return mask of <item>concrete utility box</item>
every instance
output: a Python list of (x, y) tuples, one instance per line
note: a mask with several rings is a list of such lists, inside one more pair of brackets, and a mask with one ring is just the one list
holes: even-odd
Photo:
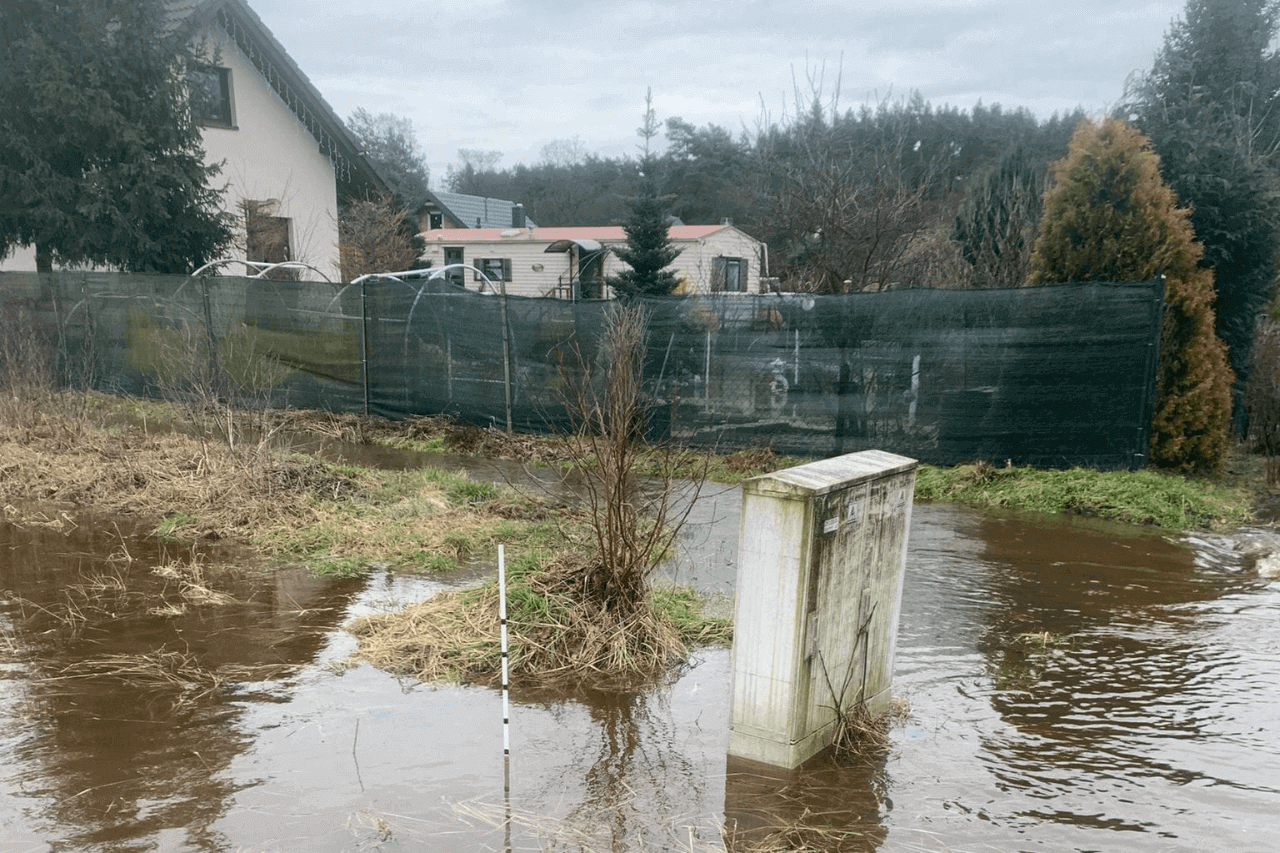
[(750, 479), (744, 483), (739, 547), (729, 755), (790, 770), (833, 743), (838, 727), (837, 706), (847, 713), (862, 702), (875, 714), (888, 705), (917, 461), (881, 451), (862, 451)]

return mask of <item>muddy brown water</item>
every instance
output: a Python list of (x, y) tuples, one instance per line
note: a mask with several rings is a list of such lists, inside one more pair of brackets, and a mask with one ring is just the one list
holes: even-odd
[[(355, 615), (398, 606), (475, 576), (426, 580), (377, 570), (355, 581), (327, 582), (294, 572), (264, 574), (234, 554), (208, 552), (204, 585), (230, 596), (232, 603), (207, 603), (153, 569), (191, 552), (149, 539), (120, 519), (87, 516), (0, 527), (0, 851), (203, 851), (538, 850), (549, 832), (568, 850), (590, 832), (598, 850), (674, 850), (713, 840), (725, 816), (750, 830), (786, 823), (848, 832), (834, 849), (916, 851), (1266, 851), (1280, 848), (1280, 585), (1220, 537), (1181, 538), (1095, 521), (919, 505), (913, 519), (894, 688), (911, 713), (891, 730), (889, 748), (848, 762), (821, 760), (786, 778), (749, 773), (726, 762), (730, 657), (725, 649), (704, 649), (667, 683), (633, 695), (588, 690), (539, 696), (514, 688), (509, 797), (504, 799), (500, 694), (488, 688), (404, 683), (367, 666), (341, 667), (355, 642), (339, 627)], [(672, 574), (706, 591), (731, 592), (738, 490), (710, 486), (698, 502)], [(102, 671), (115, 655), (176, 652), (190, 669), (162, 677)], [(514, 819), (509, 839), (499, 825), (509, 807)]]

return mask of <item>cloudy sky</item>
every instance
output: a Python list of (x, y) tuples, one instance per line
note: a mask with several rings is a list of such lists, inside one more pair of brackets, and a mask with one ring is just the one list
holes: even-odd
[(873, 98), (919, 91), (931, 102), (969, 108), (978, 102), (1031, 109), (1040, 118), (1077, 107), (1100, 112), (1119, 100), (1129, 74), (1148, 70), (1165, 32), (1184, 7), (1182, 0), (901, 0), (869, 2), (658, 0), (623, 2), (572, 0), (369, 0), (249, 0), (252, 6), (342, 118), (358, 107), (410, 117), (427, 154), (434, 189), (461, 147), (502, 151), (501, 166), (537, 162), (544, 144), (577, 136), (588, 151), (610, 156), (635, 152), (646, 87), (651, 87), (659, 121), (678, 116), (696, 125), (717, 124), (735, 131), (755, 127), (764, 113), (776, 120), (794, 110), (796, 84), (809, 97), (809, 77), (819, 78), (828, 101), (839, 86), (841, 107), (855, 107)]

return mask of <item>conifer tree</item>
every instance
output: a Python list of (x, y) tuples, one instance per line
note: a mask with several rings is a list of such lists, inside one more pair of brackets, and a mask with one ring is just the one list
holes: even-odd
[(658, 128), (650, 90), (647, 94), (644, 122), (637, 132), (643, 141), (638, 192), (628, 201), (628, 214), (624, 230), (627, 236), (626, 246), (613, 251), (630, 268), (610, 277), (608, 282), (619, 298), (626, 299), (641, 296), (669, 295), (678, 283), (675, 274), (667, 268), (679, 256), (679, 251), (671, 244), (664, 198), (659, 195), (656, 177), (657, 159), (650, 150), (650, 142), (657, 134)]
[(1214, 332), (1212, 271), (1201, 266), (1202, 247), (1194, 238), (1187, 209), (1178, 208), (1173, 192), (1161, 181), (1157, 157), (1139, 130), (1111, 117), (1099, 124), (1082, 119), (1070, 143), (1068, 157), (1054, 164), (1054, 183), (1046, 193), (1040, 232), (1032, 257), (1031, 283), (1082, 281), (1136, 281), (1163, 274), (1167, 280), (1148, 459), (1154, 464), (1190, 473), (1209, 473), (1219, 468), (1229, 447), (1232, 373), (1227, 363), (1225, 346)]

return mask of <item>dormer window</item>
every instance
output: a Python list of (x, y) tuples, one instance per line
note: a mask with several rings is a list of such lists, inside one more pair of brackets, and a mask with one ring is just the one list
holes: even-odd
[(187, 76), (193, 119), (198, 125), (231, 128), (235, 127), (232, 106), (231, 73), (230, 69), (212, 66), (201, 66), (188, 71)]

